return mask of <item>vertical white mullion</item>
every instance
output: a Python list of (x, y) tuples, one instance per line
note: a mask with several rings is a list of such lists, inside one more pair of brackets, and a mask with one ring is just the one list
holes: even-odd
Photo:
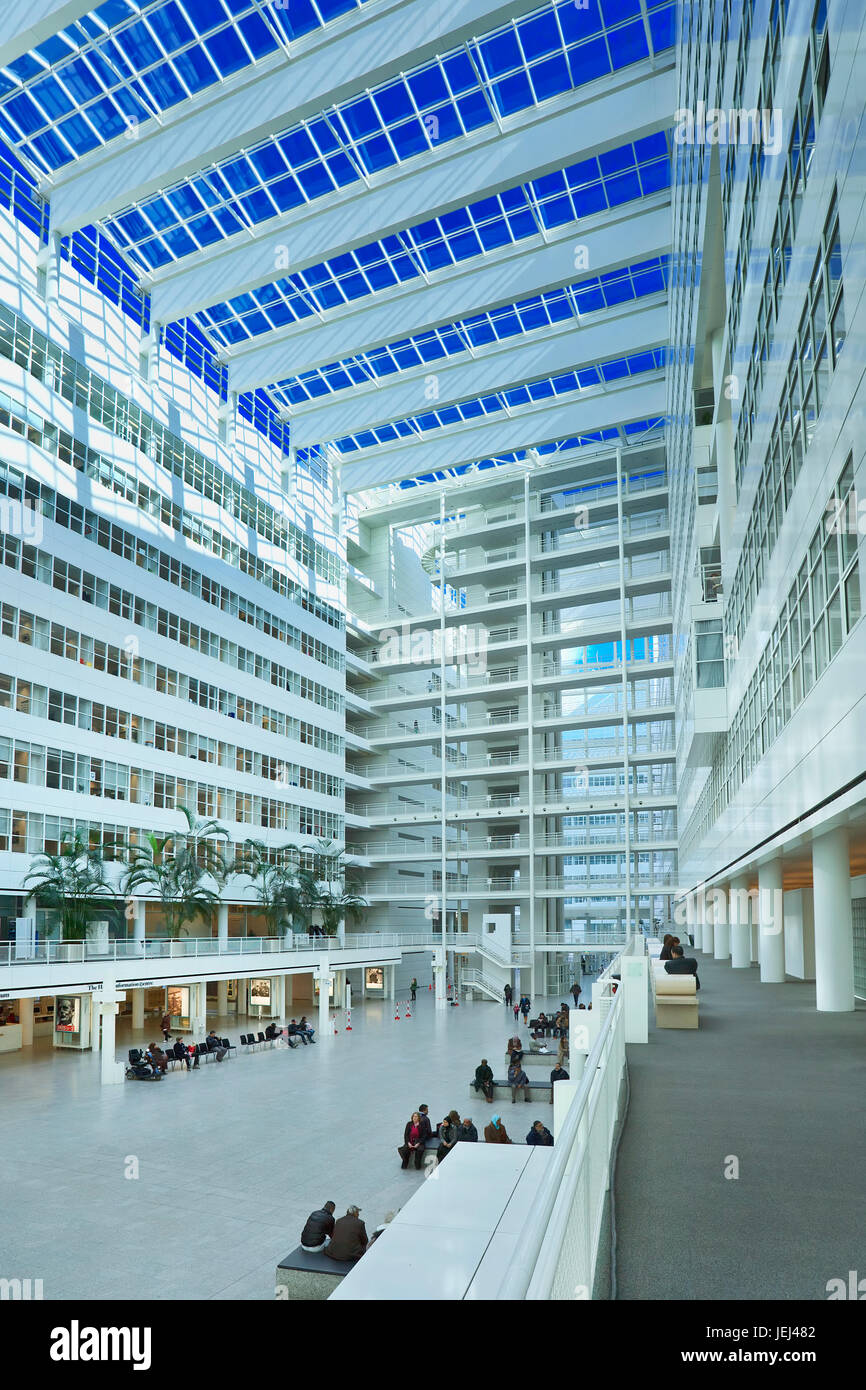
[[(440, 493), (439, 522), (440, 526), (439, 547), (440, 593), (440, 654), (439, 667), (440, 689), (440, 727), (441, 797), (440, 816), (441, 838), (441, 929), (443, 952), (446, 946), (447, 908), (447, 832), (446, 728), (445, 647), (445, 544), (444, 520), (445, 516), (445, 492), (444, 487)], [(445, 956), (447, 980), (447, 952)]]
[(628, 694), (627, 637), (623, 507), (622, 450), (620, 445), (616, 451), (617, 501), (620, 607), (621, 657), (621, 683), (623, 702), (622, 720), (623, 726), (624, 807), (625, 823), (625, 924), (627, 935), (631, 930), (632, 907), (631, 902), (631, 848), (629, 774), (629, 719)]
[(538, 992), (536, 987), (535, 922), (535, 811), (533, 738), (534, 740), (532, 614), (530, 534), (530, 501), (529, 472), (524, 475), (525, 618), (526, 626), (526, 639), (525, 643), (527, 674), (527, 708), (528, 824), (529, 880), (529, 928), (531, 963), (531, 987), (533, 995)]

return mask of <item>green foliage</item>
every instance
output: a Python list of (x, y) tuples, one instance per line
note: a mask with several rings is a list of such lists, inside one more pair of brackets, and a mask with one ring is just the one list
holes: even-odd
[(168, 937), (177, 939), (197, 917), (208, 923), (220, 902), (220, 890), (224, 884), (228, 873), (225, 857), (217, 841), (228, 838), (228, 832), (214, 820), (201, 822), (185, 807), (179, 807), (187, 822), (187, 830), (159, 836), (152, 833), (147, 835), (145, 844), (132, 848), (124, 875), (122, 887), (125, 896), (144, 891), (159, 901), (163, 910)]
[(85, 938), (88, 925), (103, 899), (111, 896), (111, 890), (106, 880), (105, 867), (100, 850), (92, 850), (85, 836), (78, 832), (72, 836), (63, 836), (58, 854), (39, 853), (34, 859), (23, 886), (27, 889), (26, 900), (35, 899), (38, 906), (57, 911), (60, 917), (63, 940), (79, 941)]

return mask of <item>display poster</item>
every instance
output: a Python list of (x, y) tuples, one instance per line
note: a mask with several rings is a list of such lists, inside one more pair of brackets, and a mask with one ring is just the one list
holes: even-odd
[(55, 1031), (70, 1033), (78, 1033), (80, 1029), (80, 1010), (81, 1002), (79, 996), (57, 996), (55, 1000)]
[(167, 1012), (171, 1018), (188, 1018), (190, 1011), (190, 991), (188, 986), (169, 985), (167, 989)]
[(384, 992), (384, 971), (382, 967), (369, 967), (365, 969), (365, 990), (373, 992)]
[(262, 1008), (269, 1008), (271, 1003), (271, 979), (253, 979), (250, 983), (250, 1004)]

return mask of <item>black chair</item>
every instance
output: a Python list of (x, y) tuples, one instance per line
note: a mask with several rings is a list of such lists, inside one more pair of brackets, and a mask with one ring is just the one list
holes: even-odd
[(263, 1031), (258, 1033), (257, 1042), (262, 1045), (266, 1040)]
[(249, 1042), (249, 1036), (241, 1034), (240, 1037), (240, 1045), (243, 1047), (247, 1046)]

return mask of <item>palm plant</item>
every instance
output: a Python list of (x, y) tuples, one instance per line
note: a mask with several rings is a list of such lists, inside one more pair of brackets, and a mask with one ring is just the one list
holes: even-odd
[(63, 941), (79, 941), (85, 938), (88, 925), (101, 899), (111, 895), (112, 891), (106, 880), (105, 866), (100, 851), (92, 848), (84, 835), (78, 832), (62, 837), (57, 854), (41, 853), (35, 856), (23, 886), (31, 885), (25, 900), (36, 899), (40, 906), (54, 910), (59, 914)]
[[(327, 936), (336, 936), (342, 920), (357, 921), (362, 918), (369, 903), (357, 892), (357, 871), (347, 864), (345, 851), (329, 841), (319, 841), (318, 848), (319, 869), (313, 870), (300, 870), (298, 876), (301, 892), (311, 911), (318, 910), (321, 915), (323, 930)], [(332, 885), (340, 885), (335, 889)]]
[[(183, 805), (180, 809), (187, 822), (187, 830), (159, 836), (153, 833), (146, 834), (145, 843), (132, 849), (123, 880), (122, 889), (125, 896), (145, 890), (158, 899), (163, 910), (167, 935), (176, 940), (197, 916), (208, 922), (220, 901), (219, 890), (224, 884), (228, 871), (224, 854), (215, 842), (219, 837), (228, 838), (228, 832), (214, 820), (200, 821)], [(216, 885), (216, 890), (207, 883), (208, 878)]]
[[(296, 926), (305, 931), (308, 918), (308, 910), (294, 865), (283, 857), (272, 863), (269, 847), (262, 841), (248, 838), (232, 868), (233, 872), (244, 874), (251, 879), (262, 913), (266, 920), (270, 935), (280, 936), (288, 923), (293, 931)], [(279, 855), (297, 855), (297, 848), (290, 844), (280, 848)]]

